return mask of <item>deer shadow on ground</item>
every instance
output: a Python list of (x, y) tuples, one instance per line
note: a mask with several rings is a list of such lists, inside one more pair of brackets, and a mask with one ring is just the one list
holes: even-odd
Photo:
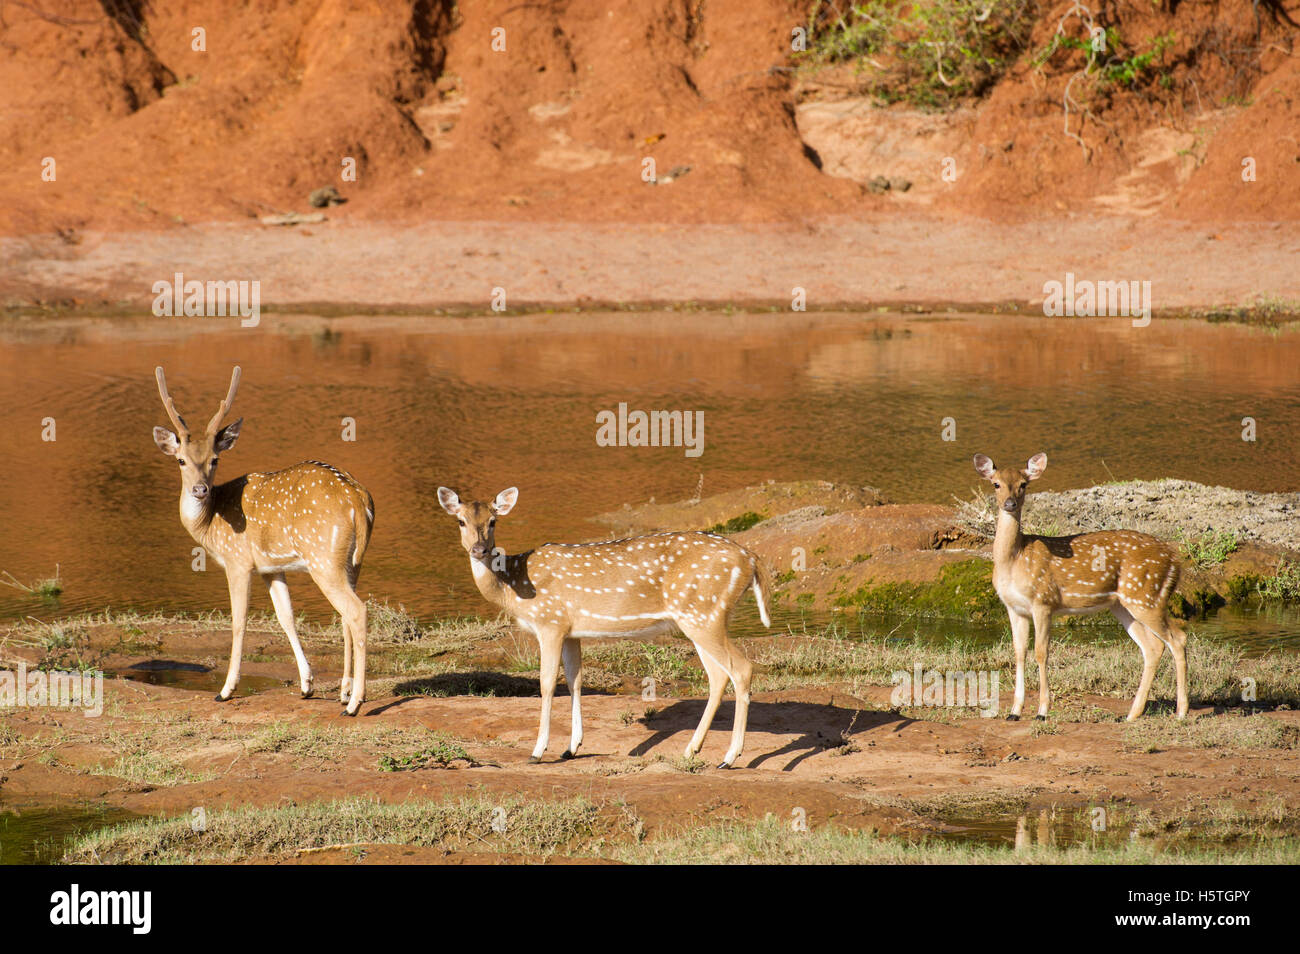
[[(756, 768), (773, 759), (792, 756), (780, 769), (791, 772), (807, 758), (852, 744), (857, 733), (892, 726), (892, 732), (900, 731), (915, 721), (895, 712), (840, 707), (835, 705), (803, 702), (751, 702), (747, 726), (747, 747), (753, 744), (748, 733), (760, 732), (794, 737), (779, 749), (738, 760), (737, 767)], [(653, 735), (630, 751), (631, 756), (645, 755), (657, 745), (680, 738), (683, 747), (695, 729), (704, 711), (705, 699), (677, 701), (642, 722), (654, 731)], [(734, 702), (724, 699), (710, 727), (708, 740), (723, 732), (729, 737), (734, 717)]]
[[(414, 678), (396, 682), (392, 691), (397, 698), (366, 713), (372, 717), (418, 698), (443, 698), (471, 696), (488, 698), (529, 697), (540, 699), (540, 686), (537, 677), (526, 677), (488, 670), (443, 673), (434, 676)], [(582, 694), (587, 696), (612, 694), (598, 689), (583, 687)], [(555, 698), (567, 697), (569, 693), (566, 686), (562, 683), (556, 687)]]

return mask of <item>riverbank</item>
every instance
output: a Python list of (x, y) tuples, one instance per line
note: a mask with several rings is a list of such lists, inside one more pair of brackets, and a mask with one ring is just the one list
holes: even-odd
[[(955, 505), (888, 503), (878, 490), (819, 482), (771, 484), (697, 501), (629, 507), (596, 518), (619, 534), (670, 528), (724, 530), (762, 557), (776, 577), (778, 601), (808, 609), (843, 612), (890, 611), (941, 619), (1005, 621), (1005, 613), (992, 585), (991, 545), (994, 522), (991, 496), (976, 496)], [(1300, 600), (1300, 493), (1265, 494), (1175, 480), (1120, 482), (1068, 491), (1032, 493), (1028, 499), (1024, 524), (1026, 533), (1054, 535), (1112, 529), (1135, 529), (1176, 544), (1184, 568), (1171, 607), (1182, 618), (1202, 616), (1228, 604), (1293, 603)], [(1112, 625), (1109, 615), (1063, 619), (1058, 625)]]
[[(1052, 716), (1044, 723), (985, 718), (976, 705), (898, 704), (893, 673), (914, 669), (997, 673), (996, 714), (1006, 712), (1012, 683), (1007, 647), (821, 635), (748, 638), (745, 648), (759, 664), (745, 753), (735, 771), (712, 769), (726, 742), (730, 705), (724, 704), (700, 759), (683, 760), (680, 751), (704, 704), (703, 673), (684, 639), (585, 643), (584, 746), (577, 759), (560, 760), (561, 739), (542, 765), (528, 765), (538, 711), (537, 646), (500, 621), (421, 622), (383, 604), (372, 608), (369, 698), (359, 719), (345, 719), (336, 700), (340, 641), (335, 627), (302, 626), (317, 675), (316, 696), (303, 700), (294, 687), (294, 662), (272, 618), (256, 617), (246, 642), (245, 687), (257, 690), (222, 704), (213, 700), (228, 648), (227, 619), (108, 614), (5, 628), (4, 659), (53, 668), (93, 667), (132, 677), (106, 679), (102, 716), (39, 708), (0, 712), (0, 810), (88, 804), (141, 819), (66, 846), (70, 861), (288, 861), (677, 860), (1048, 861), (1297, 860), (1300, 834), (1286, 806), (1300, 796), (1300, 656), (1280, 653), (1249, 660), (1230, 646), (1193, 641), (1190, 650), (1192, 714), (1185, 724), (1172, 719), (1172, 674), (1162, 666), (1144, 719), (1121, 723), (1138, 678), (1139, 657), (1126, 642), (1064, 635), (1052, 647)], [(785, 837), (793, 822), (807, 820), (808, 842)], [(1239, 700), (1246, 677), (1260, 686), (1254, 703)], [(1097, 808), (1109, 822), (1109, 836), (1092, 828)], [(198, 808), (209, 827), (196, 833), (189, 824)], [(568, 716), (561, 698), (556, 725)]]
[(1067, 273), (1087, 281), (1149, 281), (1151, 313), (1161, 317), (1187, 315), (1270, 324), (1300, 319), (1300, 278), (1290, 266), (1300, 248), (1300, 223), (1212, 225), (1073, 214), (1006, 223), (921, 213), (906, 217), (829, 218), (793, 224), (730, 224), (708, 225), (433, 222), (412, 225), (333, 221), (292, 228), (218, 222), (159, 231), (73, 232), (0, 238), (0, 306), (32, 315), (50, 309), (98, 314), (116, 308), (146, 314), (156, 296), (153, 285), (182, 273), (187, 281), (258, 281), (261, 306), (336, 314), (374, 311), (483, 313), (495, 308), (655, 309), (686, 304), (791, 309), (801, 288), (804, 309), (1011, 311), (1042, 314), (1046, 282), (1065, 282)]
[[(1300, 861), (1300, 830), (1287, 807), (1300, 798), (1300, 653), (1249, 654), (1226, 640), (1193, 639), (1189, 645), (1191, 717), (1174, 720), (1172, 667), (1163, 660), (1143, 719), (1122, 722), (1140, 676), (1140, 656), (1117, 629), (1060, 627), (1051, 656), (1052, 710), (1047, 721), (1006, 722), (1014, 678), (1008, 644), (922, 634), (918, 613), (1000, 616), (989, 600), (983, 501), (957, 506), (888, 504), (874, 489), (810, 481), (762, 486), (674, 504), (630, 505), (601, 519), (615, 533), (673, 524), (729, 532), (773, 561), (796, 541), (815, 540), (806, 570), (777, 572), (781, 601), (836, 608), (845, 621), (891, 609), (900, 623), (875, 635), (844, 625), (744, 639), (745, 650), (758, 664), (745, 754), (734, 771), (714, 769), (729, 733), (730, 703), (724, 704), (699, 759), (680, 757), (707, 695), (705, 675), (684, 639), (584, 641), (584, 743), (577, 759), (561, 760), (563, 728), (543, 765), (528, 765), (539, 705), (537, 644), (503, 620), (418, 620), (389, 603), (371, 604), (368, 700), (359, 719), (345, 719), (336, 700), (341, 652), (337, 625), (299, 624), (316, 676), (316, 695), (299, 698), (294, 660), (273, 617), (255, 616), (249, 626), (240, 696), (216, 703), (229, 647), (228, 617), (103, 612), (46, 623), (29, 620), (0, 629), (0, 664), (44, 669), (105, 671), (102, 716), (39, 707), (0, 710), (0, 813), (56, 810), (127, 819), (122, 826), (84, 832), (59, 849), (68, 860), (121, 862), (598, 861), (1123, 862)], [(1248, 567), (1293, 559), (1293, 531), (1284, 518), (1296, 495), (1265, 495), (1165, 481), (1114, 484), (1031, 497), (1031, 527), (1135, 525), (1166, 536), (1203, 529), (1213, 536), (1187, 538), (1189, 592), (1239, 587)], [(983, 673), (988, 689), (980, 698), (900, 697), (898, 673)], [(1039, 676), (1031, 658), (1026, 676), (1031, 690)], [(1262, 576), (1251, 598), (1267, 599)]]

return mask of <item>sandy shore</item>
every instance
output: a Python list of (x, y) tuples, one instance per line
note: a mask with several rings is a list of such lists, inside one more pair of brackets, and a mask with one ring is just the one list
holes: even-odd
[(1000, 226), (975, 219), (947, 221), (911, 216), (905, 220), (827, 221), (797, 225), (599, 225), (436, 222), (410, 227), (332, 221), (301, 227), (213, 224), (150, 232), (80, 233), (0, 239), (0, 302), (10, 306), (53, 303), (88, 308), (151, 303), (153, 283), (181, 271), (188, 279), (259, 281), (262, 306), (329, 303), (333, 305), (488, 308), (494, 287), (505, 288), (507, 305), (720, 302), (789, 306), (794, 287), (806, 289), (808, 311), (840, 305), (875, 306), (906, 304), (1041, 308), (1044, 283), (1073, 272), (1079, 280), (1150, 281), (1154, 311), (1281, 301), (1295, 311), (1300, 297), (1300, 223), (1195, 226), (1141, 219), (1061, 217)]

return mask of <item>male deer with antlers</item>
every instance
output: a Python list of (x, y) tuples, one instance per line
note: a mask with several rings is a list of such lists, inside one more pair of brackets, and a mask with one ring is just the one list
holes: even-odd
[(1143, 652), (1144, 666), (1140, 684), (1127, 718), (1131, 722), (1144, 712), (1154, 675), (1165, 646), (1169, 647), (1174, 661), (1177, 689), (1177, 717), (1185, 718), (1189, 706), (1186, 683), (1185, 632), (1172, 622), (1166, 607), (1178, 580), (1180, 569), (1171, 547), (1154, 537), (1134, 531), (1103, 531), (1056, 537), (1028, 536), (1021, 533), (1021, 516), (1028, 483), (1042, 475), (1048, 460), (1041, 452), (1030, 459), (1024, 471), (1013, 468), (997, 469), (989, 457), (979, 454), (974, 457), (975, 470), (992, 484), (996, 494), (997, 520), (994, 541), (994, 587), (1009, 613), (1016, 659), (1015, 697), (1009, 720), (1019, 719), (1024, 701), (1024, 667), (1031, 618), (1034, 624), (1035, 654), (1039, 670), (1039, 702), (1037, 719), (1045, 719), (1050, 705), (1046, 670), (1052, 617), (1059, 614), (1088, 614), (1109, 610)]
[(219, 485), (214, 482), (219, 454), (232, 448), (239, 435), (242, 420), (220, 427), (234, 400), (241, 373), (238, 365), (233, 369), (228, 394), (202, 434), (192, 434), (169, 396), (162, 367), (155, 369), (159, 392), (175, 431), (154, 427), (153, 438), (163, 453), (177, 458), (181, 475), (180, 520), (188, 532), (226, 571), (232, 609), (232, 649), (227, 678), (217, 700), (227, 701), (237, 688), (252, 575), (259, 574), (267, 585), (278, 621), (289, 639), (298, 667), (302, 696), (311, 696), (313, 676), (297, 634), (285, 573), (306, 570), (341, 617), (344, 637), (344, 668), (339, 700), (355, 716), (365, 697), (366, 607), (354, 590), (373, 525), (374, 507), (370, 494), (352, 476), (320, 461), (308, 461), (273, 473), (252, 473)]
[(482, 595), (514, 618), (539, 641), (542, 711), (538, 740), (529, 761), (539, 762), (548, 745), (552, 701), (562, 659), (572, 699), (571, 739), (563, 759), (575, 756), (583, 736), (580, 702), (582, 668), (580, 638), (628, 636), (648, 637), (673, 632), (674, 623), (694, 644), (709, 680), (709, 697), (701, 720), (684, 752), (689, 759), (699, 752), (729, 679), (734, 686), (736, 698), (732, 738), (720, 768), (731, 767), (743, 750), (753, 664), (727, 633), (729, 617), (741, 596), (752, 586), (764, 626), (770, 626), (764, 570), (754, 553), (720, 535), (697, 532), (661, 533), (595, 544), (550, 544), (510, 557), (495, 547), (495, 518), (509, 514), (518, 499), (517, 488), (506, 489), (490, 503), (462, 503), (453, 490), (440, 486), (437, 497), (444, 510), (459, 521), (462, 545), (469, 554), (474, 579)]

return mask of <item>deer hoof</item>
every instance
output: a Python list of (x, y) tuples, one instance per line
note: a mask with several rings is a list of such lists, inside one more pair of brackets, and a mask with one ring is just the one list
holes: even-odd
[(1009, 714), (1007, 717), (1007, 721), (1019, 721), (1020, 716), (1016, 714)]
[(1035, 721), (1046, 721), (1048, 716), (1039, 714), (1035, 716)]
[(535, 756), (529, 756), (528, 764), (540, 764), (542, 760), (540, 756)]
[(224, 702), (229, 701), (229, 697), (223, 696), (220, 692), (213, 697), (215, 701), (220, 702)]
[(721, 770), (729, 769), (732, 767), (731, 762), (723, 761), (716, 767)]
[(575, 754), (571, 751), (566, 749), (562, 754), (561, 757), (562, 760), (570, 760), (575, 758)]

